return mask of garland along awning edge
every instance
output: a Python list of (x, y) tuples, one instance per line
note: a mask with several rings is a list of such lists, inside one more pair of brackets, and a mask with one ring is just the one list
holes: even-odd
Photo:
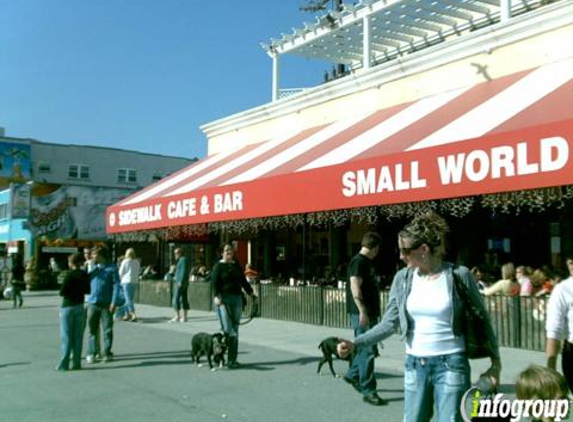
[(397, 218), (408, 218), (430, 209), (445, 215), (461, 218), (469, 214), (474, 206), (479, 206), (507, 214), (513, 212), (517, 215), (523, 211), (542, 212), (552, 207), (561, 207), (573, 198), (573, 185), (500, 193), (458, 198), (413, 202), (379, 206), (361, 207), (348, 209), (269, 217), (189, 225), (174, 226), (160, 229), (144, 230), (110, 235), (109, 238), (116, 241), (141, 241), (172, 240), (201, 236), (222, 231), (232, 234), (242, 234), (264, 230), (277, 230), (302, 226), (305, 222), (314, 227), (341, 226), (351, 221), (373, 225), (381, 218), (389, 220)]

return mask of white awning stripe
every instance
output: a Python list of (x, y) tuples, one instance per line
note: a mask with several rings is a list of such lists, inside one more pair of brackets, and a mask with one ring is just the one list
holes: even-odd
[(298, 169), (297, 171), (303, 171), (343, 163), (357, 156), (407, 127), (426, 116), (430, 113), (443, 106), (471, 88), (471, 86), (451, 91), (422, 99), (407, 107), (394, 115), (349, 141), (319, 158)]
[(538, 101), (573, 78), (573, 59), (571, 59), (541, 67), (531, 72), (509, 87), (481, 104), (462, 116), (443, 127), (406, 150), (412, 150), (445, 144), (460, 140), (476, 138), (486, 134)]
[(235, 147), (215, 155), (208, 157), (178, 174), (172, 176), (143, 191), (139, 194), (135, 194), (120, 205), (128, 205), (140, 202), (148, 199), (157, 196), (179, 183), (183, 182), (198, 173), (208, 168), (225, 159), (240, 149), (239, 147)]
[(328, 126), (289, 148), (279, 153), (270, 159), (221, 184), (225, 185), (243, 182), (253, 180), (264, 175), (285, 164), (293, 160), (311, 149), (341, 132), (356, 124), (367, 117), (369, 114), (342, 120), (334, 123)]
[(261, 155), (287, 141), (297, 135), (301, 131), (298, 131), (263, 143), (245, 154), (240, 156), (216, 169), (178, 188), (168, 193), (166, 196), (175, 195), (185, 193), (198, 188), (219, 177), (253, 160)]

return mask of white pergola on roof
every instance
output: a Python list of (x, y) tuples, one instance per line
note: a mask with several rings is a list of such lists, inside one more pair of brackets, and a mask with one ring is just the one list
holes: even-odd
[(355, 68), (362, 67), (367, 68), (372, 64), (383, 62), (405, 53), (409, 53), (443, 41), (450, 37), (494, 23), (543, 4), (543, 0), (361, 0), (356, 6), (344, 3), (342, 11), (332, 11), (319, 17), (312, 23), (305, 23), (303, 28), (294, 28), (291, 34), (282, 34), (281, 38), (262, 45), (265, 51), (274, 59), (283, 54), (289, 53), (311, 58), (320, 59), (335, 63), (343, 63)]

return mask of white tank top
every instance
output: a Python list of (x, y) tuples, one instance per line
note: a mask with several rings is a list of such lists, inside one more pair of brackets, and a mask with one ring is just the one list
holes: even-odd
[(420, 276), (417, 270), (413, 274), (412, 288), (407, 300), (406, 308), (409, 315), (413, 320), (413, 326), (407, 337), (406, 348), (406, 353), (420, 357), (435, 356), (460, 352), (465, 349), (463, 337), (455, 337), (451, 326), (452, 312), (452, 304), (448, 290), (446, 273), (442, 272), (438, 278), (430, 280)]

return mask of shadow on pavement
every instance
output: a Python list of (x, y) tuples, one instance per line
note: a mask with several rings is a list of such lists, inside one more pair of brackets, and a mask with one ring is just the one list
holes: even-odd
[[(172, 317), (165, 317), (150, 317), (138, 318), (137, 322), (145, 324), (156, 324), (160, 323), (162, 324), (170, 321)], [(174, 322), (173, 324), (176, 325), (182, 324), (185, 325), (195, 322), (204, 322), (217, 321), (216, 318), (204, 316), (205, 317), (189, 317), (187, 322), (185, 323)]]
[[(24, 302), (23, 306), (18, 308), (14, 308), (11, 301), (8, 307), (4, 307), (0, 308), (0, 310), (12, 310), (16, 312), (17, 311), (24, 311), (27, 309), (57, 309), (58, 307), (59, 306), (51, 305), (34, 305), (30, 306), (25, 303), (27, 302)], [(9, 302), (4, 302), (7, 303)]]
[(13, 366), (20, 366), (29, 365), (32, 363), (30, 362), (14, 362), (12, 363), (0, 364), (0, 369)]
[(190, 357), (190, 350), (184, 350), (180, 351), (176, 351), (154, 352), (141, 353), (123, 354), (115, 356), (114, 360), (115, 362), (127, 360), (140, 360), (158, 358), (179, 358)]
[[(123, 364), (116, 364), (119, 360), (115, 360), (111, 363), (104, 363), (100, 362), (95, 364), (86, 365), (82, 367), (85, 369), (92, 370), (106, 370), (111, 369), (116, 370), (120, 369), (135, 368), (151, 367), (160, 366), (177, 365), (181, 365), (187, 363), (179, 359), (161, 359), (157, 360), (141, 361), (137, 363), (129, 364), (121, 365)], [(188, 363), (190, 364), (190, 360)]]

